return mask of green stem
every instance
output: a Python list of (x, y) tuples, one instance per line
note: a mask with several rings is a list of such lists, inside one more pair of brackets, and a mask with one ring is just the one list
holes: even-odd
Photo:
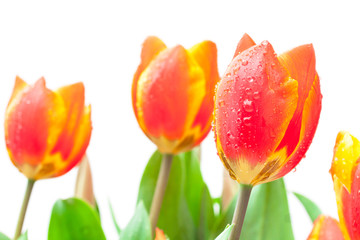
[(150, 218), (152, 234), (154, 237), (156, 227), (160, 212), (165, 192), (169, 177), (171, 167), (173, 159), (173, 155), (171, 154), (164, 154), (163, 157), (157, 182), (150, 210)]
[(18, 220), (18, 221), (15, 234), (14, 239), (15, 240), (21, 235), (22, 228), (24, 221), (27, 208), (31, 194), (35, 181), (35, 180), (28, 179), (28, 181), (24, 198), (20, 213)]
[(252, 185), (242, 185), (240, 188), (240, 192), (237, 203), (235, 211), (232, 222), (234, 226), (230, 235), (229, 240), (239, 240), (244, 220), (249, 200), (252, 189)]

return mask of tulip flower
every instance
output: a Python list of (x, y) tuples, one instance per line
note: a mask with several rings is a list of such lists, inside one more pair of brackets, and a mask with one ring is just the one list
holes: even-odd
[(90, 140), (91, 131), (90, 106), (84, 107), (84, 87), (82, 83), (78, 83), (60, 88), (56, 91), (52, 91), (46, 88), (44, 78), (39, 79), (34, 85), (29, 85), (17, 76), (14, 89), (6, 110), (5, 123), (5, 132), (6, 146), (11, 160), (16, 167), (29, 179), (26, 193), (15, 236), (15, 240), (20, 235), (26, 209), (30, 196), (33, 185), (36, 180), (60, 176), (66, 173), (74, 167), (82, 159)]
[(240, 183), (254, 185), (275, 180), (282, 177), (294, 168), (304, 156), (312, 140), (318, 123), (322, 97), (320, 91), (319, 78), (315, 69), (315, 56), (312, 44), (300, 46), (277, 57), (269, 41), (265, 41), (256, 46), (249, 36), (245, 35), (239, 44), (234, 57), (219, 84), (216, 92), (215, 113), (215, 124), (214, 128), (219, 156), (232, 177)]
[(340, 228), (339, 222), (331, 217), (325, 216), (326, 215), (321, 215), (315, 220), (313, 229), (307, 240), (344, 240), (344, 238)]
[[(241, 197), (249, 197), (252, 186), (272, 181), (282, 177), (294, 168), (304, 156), (311, 143), (318, 123), (321, 107), (321, 95), (318, 75), (315, 69), (315, 53), (311, 44), (301, 46), (277, 56), (271, 44), (267, 40), (258, 45), (246, 34), (238, 44), (235, 54), (218, 85), (215, 96), (214, 128), (216, 145), (221, 160), (232, 178), (238, 182), (247, 185), (240, 190), (248, 192)], [(239, 199), (239, 203), (246, 207), (248, 199)], [(234, 227), (233, 232), (241, 228), (242, 222), (239, 227)], [(231, 235), (230, 239), (237, 239)]]
[(214, 89), (219, 79), (217, 67), (217, 54), (216, 45), (210, 41), (204, 41), (188, 49), (178, 45), (169, 49), (158, 37), (149, 37), (144, 41), (141, 57), (141, 62), (134, 76), (132, 88), (132, 98), (134, 113), (141, 128), (149, 139), (156, 144), (161, 153), (175, 154), (189, 150), (200, 143), (206, 136), (211, 128), (212, 116), (214, 105), (213, 101)]
[(341, 227), (344, 234), (345, 239), (358, 240), (360, 239), (360, 167), (359, 163), (360, 155), (360, 142), (353, 136), (346, 132), (340, 132), (337, 137), (334, 149), (334, 155), (331, 169), (330, 170), (334, 184), (338, 209), (338, 213)]
[(200, 144), (211, 129), (212, 116), (214, 105), (213, 95), (215, 86), (219, 79), (217, 67), (217, 52), (216, 45), (210, 41), (204, 41), (187, 50), (180, 45), (168, 49), (158, 37), (149, 37), (144, 41), (141, 57), (141, 62), (133, 78), (132, 93), (132, 102), (135, 115), (140, 127), (149, 139), (157, 146), (158, 150), (164, 154), (150, 212), (150, 219), (152, 226), (152, 234), (155, 235), (155, 229), (170, 171), (173, 155), (187, 151)]

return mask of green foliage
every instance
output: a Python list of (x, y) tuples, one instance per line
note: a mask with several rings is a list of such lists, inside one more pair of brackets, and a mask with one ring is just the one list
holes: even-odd
[(235, 226), (231, 225), (230, 226), (226, 226), (226, 228), (224, 230), (215, 240), (228, 240), (229, 237), (232, 229)]
[(137, 207), (137, 208), (133, 217), (130, 221), (125, 229), (121, 232), (120, 236), (120, 240), (135, 240), (133, 239), (142, 240), (151, 240), (151, 228), (148, 214), (144, 206), (143, 202), (140, 202)]
[(54, 204), (51, 217), (48, 235), (48, 240), (81, 240), (85, 239), (90, 240), (104, 240), (106, 239), (100, 223), (99, 217), (97, 212), (85, 202), (79, 199), (75, 198), (71, 198), (64, 200), (59, 200)]
[(117, 222), (114, 211), (113, 210), (111, 202), (109, 200), (109, 207), (113, 223), (118, 234), (119, 236), (121, 232), (121, 229), (118, 223)]
[(269, 183), (262, 184), (254, 188), (254, 189), (251, 195), (241, 235), (240, 240), (249, 240), (247, 239), (256, 240), (293, 240), (294, 238), (291, 223), (286, 189), (283, 178)]
[(0, 233), (0, 240), (10, 240), (10, 238), (5, 235), (6, 234)]
[(20, 236), (17, 240), (28, 240), (28, 235), (27, 230), (25, 233)]
[(322, 214), (322, 212), (320, 209), (313, 201), (306, 197), (298, 193), (293, 193), (302, 204), (309, 216), (313, 223), (315, 221), (320, 214)]
[[(169, 181), (166, 190), (158, 222), (158, 227), (163, 230), (172, 240), (189, 240), (194, 239), (205, 240), (209, 239), (214, 221), (213, 201), (206, 185), (203, 180), (200, 169), (199, 161), (196, 152), (188, 152), (174, 157), (170, 173)], [(146, 208), (149, 212), (153, 196), (162, 159), (162, 154), (155, 152), (149, 161), (144, 171), (140, 185), (138, 197), (138, 202), (142, 200)]]

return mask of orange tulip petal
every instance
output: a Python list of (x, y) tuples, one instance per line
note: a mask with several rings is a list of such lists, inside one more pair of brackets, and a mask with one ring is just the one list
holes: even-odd
[[(140, 126), (144, 129), (146, 133), (154, 137), (158, 137), (163, 136), (169, 140), (173, 140), (180, 139), (189, 125), (191, 126), (193, 120), (199, 108), (205, 93), (205, 81), (203, 72), (196, 62), (190, 57), (185, 49), (181, 45), (176, 47), (162, 51), (150, 64), (140, 77), (137, 90), (137, 101), (136, 106), (138, 110), (138, 119), (140, 119)], [(190, 123), (186, 120), (192, 119)]]
[(137, 85), (139, 78), (141, 74), (154, 58), (157, 55), (163, 50), (166, 49), (166, 45), (158, 38), (154, 36), (150, 36), (144, 41), (141, 54), (141, 62), (137, 69), (137, 70), (134, 76), (132, 87), (132, 98), (133, 108), (136, 116), (137, 118), (136, 97), (137, 89)]
[(204, 41), (188, 50), (190, 54), (197, 62), (202, 69), (204, 73), (205, 77), (206, 89), (206, 94), (191, 127), (195, 127), (200, 124), (201, 129), (197, 139), (196, 138), (195, 145), (196, 145), (202, 141), (205, 138), (211, 127), (213, 108), (214, 110), (214, 102), (213, 98), (215, 86), (220, 79), (217, 66), (217, 50), (216, 46), (213, 42), (209, 41)]
[(242, 52), (251, 47), (257, 44), (253, 41), (253, 40), (249, 35), (245, 33), (241, 39), (240, 40), (235, 51), (234, 58)]
[(79, 122), (82, 116), (84, 109), (84, 87), (82, 83), (77, 83), (75, 84), (66, 86), (61, 88), (56, 91), (62, 98), (64, 102), (65, 106), (66, 112), (64, 113), (66, 117), (65, 125), (58, 139), (57, 138), (57, 143), (52, 150), (52, 154), (57, 152), (61, 152), (62, 158), (67, 159), (71, 153), (74, 145), (74, 136), (76, 132), (79, 125)]
[(156, 237), (155, 235), (155, 240), (166, 240), (166, 237), (163, 231), (164, 230), (162, 230), (158, 228), (156, 228), (155, 231)]
[(223, 150), (229, 161), (247, 161), (250, 165), (254, 166), (265, 161), (273, 152), (281, 140), (295, 110), (297, 101), (297, 83), (287, 75), (287, 72), (281, 66), (275, 55), (273, 48), (267, 41), (262, 43), (243, 52), (235, 58), (229, 66), (217, 90), (215, 108), (217, 136), (221, 144)]
[(340, 226), (338, 221), (330, 217), (322, 215), (320, 215), (316, 220), (314, 223), (314, 226), (312, 231), (307, 240), (344, 240), (344, 237), (341, 231)]
[[(282, 168), (277, 177), (278, 178), (282, 177), (292, 170), (300, 161), (305, 155), (311, 143), (316, 131), (320, 115), (321, 109), (321, 105), (322, 97), (320, 89), (320, 85), (318, 76), (316, 75), (314, 80), (313, 85), (309, 93), (304, 105), (302, 114), (300, 131), (299, 142), (294, 150), (289, 157), (286, 163)], [(287, 134), (291, 133), (293, 131), (288, 129)], [(285, 135), (289, 139), (291, 135)], [(285, 146), (290, 146), (289, 144)], [(290, 148), (285, 148), (288, 150)], [(289, 128), (291, 127), (289, 124)], [(291, 142), (288, 143), (291, 144)]]

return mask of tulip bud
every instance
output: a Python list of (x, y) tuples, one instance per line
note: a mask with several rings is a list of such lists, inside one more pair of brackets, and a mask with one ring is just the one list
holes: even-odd
[(29, 85), (17, 76), (12, 96), (6, 109), (5, 124), (5, 136), (7, 149), (11, 160), (16, 167), (28, 178), (32, 180), (37, 180), (47, 178), (56, 177), (64, 174), (70, 170), (82, 159), (90, 140), (91, 131), (90, 106), (84, 107), (84, 87), (82, 83), (78, 83), (60, 88), (56, 91), (52, 91), (46, 88), (44, 78), (39, 79), (34, 85)]
[(213, 100), (214, 88), (219, 79), (217, 67), (217, 53), (216, 46), (213, 42), (205, 41), (188, 49), (178, 45), (172, 48), (166, 48), (166, 45), (159, 39), (155, 37), (149, 37), (144, 41), (141, 57), (141, 63), (138, 68), (133, 79), (132, 94), (133, 108), (138, 122), (141, 128), (150, 140), (156, 144), (161, 153), (175, 154), (189, 150), (200, 143), (207, 135), (211, 127), (213, 109), (214, 105)]
[(360, 142), (353, 136), (346, 132), (340, 132), (337, 137), (334, 149), (334, 155), (330, 171), (334, 184), (338, 209), (338, 213), (341, 227), (343, 232), (346, 237), (345, 239), (360, 239), (360, 167), (359, 163), (360, 155)]
[(277, 56), (269, 42), (265, 41), (258, 45), (246, 34), (238, 45), (233, 59), (219, 83), (216, 91), (214, 128), (216, 144), (219, 156), (232, 178), (243, 184), (255, 185), (276, 180), (282, 177), (294, 168), (304, 156), (312, 140), (316, 130), (320, 114), (322, 97), (320, 91), (319, 78), (315, 69), (315, 53), (312, 45), (303, 45), (281, 55)]
[(315, 220), (313, 229), (307, 240), (344, 240), (343, 234), (342, 233), (340, 229), (340, 226), (338, 221), (330, 217), (323, 215), (321, 215)]

